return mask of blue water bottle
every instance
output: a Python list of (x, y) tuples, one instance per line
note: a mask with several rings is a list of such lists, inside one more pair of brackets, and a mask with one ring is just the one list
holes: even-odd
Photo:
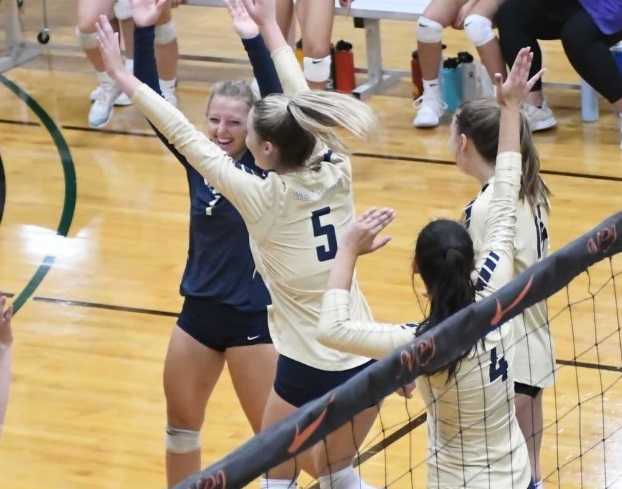
[(462, 103), (462, 81), (460, 72), (458, 69), (458, 62), (457, 58), (448, 58), (443, 63), (443, 67), (441, 71), (441, 91), (443, 100), (447, 106), (447, 110), (450, 112), (454, 112), (459, 108)]
[(595, 90), (585, 81), (581, 79), (581, 109), (582, 121), (587, 122), (596, 122), (599, 118), (599, 105), (598, 96)]

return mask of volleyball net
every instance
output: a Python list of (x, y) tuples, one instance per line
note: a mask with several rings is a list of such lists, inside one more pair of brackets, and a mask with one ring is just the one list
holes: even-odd
[[(524, 272), (494, 294), (465, 308), (405, 346), (393, 352), (326, 395), (305, 405), (287, 418), (252, 438), (222, 459), (179, 484), (178, 489), (227, 489), (244, 487), (274, 467), (314, 446), (323, 451), (328, 451), (327, 436), (341, 427), (350, 425), (356, 450), (354, 464), (361, 478), (373, 487), (428, 488), (428, 471), (443, 472), (444, 447), (437, 444), (429, 451), (426, 429), (426, 413), (438, 408), (435, 404), (443, 401), (442, 395), (426, 406), (416, 391), (412, 400), (392, 395), (421, 376), (430, 376), (466, 354), (485, 337), (498, 328), (513, 326), (514, 322), (503, 324), (545, 299), (549, 318), (540, 327), (549, 328), (556, 344), (557, 361), (546, 374), (554, 378), (551, 386), (543, 391), (544, 417), (538, 436), (542, 436), (541, 477), (546, 488), (622, 488), (622, 465), (618, 461), (622, 444), (622, 297), (621, 285), (622, 259), (622, 215), (621, 211)], [(377, 410), (376, 422), (364, 441), (355, 439), (353, 420), (355, 415), (370, 408)], [(508, 446), (506, 463), (524, 465), (524, 458), (517, 457), (515, 447)], [(490, 375), (505, 375), (502, 357), (490, 364)], [(445, 439), (447, 445), (466, 437), (469, 426)], [(513, 409), (514, 390), (512, 385), (507, 394), (507, 410)], [(456, 487), (472, 487), (466, 471), (464, 478)], [(483, 457), (487, 457), (487, 447), (465, 446), (469, 450), (480, 450)], [(484, 416), (473, 429), (479, 429), (486, 421)], [(525, 340), (519, 331), (512, 341)], [(486, 462), (493, 467), (500, 459), (490, 459)], [(313, 480), (306, 487), (320, 487)]]

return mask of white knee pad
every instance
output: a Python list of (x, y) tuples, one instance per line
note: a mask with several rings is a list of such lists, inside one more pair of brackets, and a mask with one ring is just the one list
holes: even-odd
[(192, 452), (201, 449), (200, 436), (200, 432), (191, 430), (175, 428), (171, 426), (167, 426), (166, 431), (166, 447), (167, 451), (177, 454), (182, 454)]
[(439, 23), (424, 16), (420, 16), (418, 20), (416, 32), (416, 37), (418, 41), (425, 43), (440, 43), (442, 39), (443, 26)]
[(303, 64), (304, 69), (303, 69), (305, 77), (308, 81), (319, 83), (327, 81), (330, 77), (331, 63), (331, 56), (328, 55), (322, 58), (316, 58), (304, 57)]
[(494, 33), (491, 20), (481, 15), (472, 14), (467, 16), (464, 22), (464, 29), (466, 34), (476, 47), (480, 47), (486, 44), (495, 38), (495, 33)]
[(172, 19), (167, 23), (155, 26), (155, 33), (154, 40), (155, 44), (167, 44), (174, 41), (177, 38), (175, 25)]
[(80, 45), (83, 50), (89, 50), (94, 49), (98, 47), (98, 42), (97, 37), (95, 33), (86, 33), (82, 32), (76, 27), (76, 35), (78, 39)]
[(114, 5), (113, 9), (115, 17), (119, 20), (127, 20), (132, 18), (132, 8), (129, 0), (117, 0)]

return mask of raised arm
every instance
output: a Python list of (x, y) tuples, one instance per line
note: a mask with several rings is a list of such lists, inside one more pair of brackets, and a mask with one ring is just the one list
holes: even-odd
[(499, 136), (498, 154), (495, 169), (495, 178), (493, 188), (493, 194), (489, 207), (485, 227), (486, 229), (483, 252), (476, 265), (479, 275), (476, 285), (476, 290), (480, 298), (490, 295), (514, 277), (514, 243), (517, 207), (521, 182), (521, 173), (522, 161), (520, 145), (521, 131), (521, 104), (536, 80), (541, 76), (542, 71), (529, 80), (528, 76), (533, 56), (529, 48), (523, 48), (517, 56), (513, 67), (506, 81), (502, 85), (500, 75), (496, 76), (498, 102), (501, 110)]
[(97, 26), (101, 52), (108, 72), (126, 94), (132, 97), (134, 104), (142, 113), (206, 180), (236, 207), (248, 225), (252, 225), (263, 216), (276, 199), (274, 193), (278, 187), (270, 177), (264, 180), (237, 167), (232, 159), (222, 150), (191, 124), (182, 113), (146, 85), (141, 83), (134, 75), (125, 71), (119, 49), (116, 36), (106, 17), (102, 15)]
[(309, 89), (303, 73), (291, 48), (287, 43), (276, 21), (275, 0), (242, 0), (247, 12), (259, 27), (264, 40), (271, 54), (277, 72), (285, 94), (291, 97), (300, 92)]
[(9, 390), (11, 378), (12, 333), (11, 328), (12, 306), (5, 307), (6, 303), (6, 298), (0, 295), (0, 433), (1, 433), (6, 411), (9, 395)]
[(356, 261), (359, 255), (377, 250), (389, 241), (390, 237), (379, 237), (378, 234), (393, 220), (395, 213), (390, 209), (372, 209), (359, 216), (340, 240), (337, 254), (329, 278), (326, 292), (323, 297), (318, 336), (319, 341), (326, 346), (337, 350), (377, 359), (381, 358), (389, 352), (413, 339), (413, 331), (410, 327), (385, 324), (368, 321), (359, 321), (351, 319), (351, 287)]
[(232, 20), (233, 28), (241, 39), (250, 61), (254, 75), (259, 87), (260, 93), (262, 98), (274, 93), (282, 93), (283, 91), (272, 59), (262, 37), (259, 32), (259, 28), (255, 22), (249, 15), (241, 0), (225, 0)]

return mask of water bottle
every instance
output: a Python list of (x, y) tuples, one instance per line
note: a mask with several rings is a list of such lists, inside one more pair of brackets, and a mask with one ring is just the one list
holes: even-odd
[(479, 97), (478, 92), (477, 71), (473, 56), (467, 52), (458, 52), (458, 63), (459, 61), (458, 69), (460, 73), (462, 88), (462, 97), (464, 101), (474, 100)]
[(352, 93), (355, 87), (355, 75), (354, 62), (352, 48), (352, 44), (342, 40), (341, 40), (336, 44), (335, 51), (335, 88), (338, 92), (347, 94)]
[(599, 118), (599, 105), (598, 96), (596, 92), (588, 83), (581, 79), (581, 110), (582, 120), (585, 122), (596, 122)]
[(423, 88), (422, 75), (420, 63), (419, 58), (418, 51), (412, 51), (411, 64), (411, 77), (413, 85), (416, 90), (416, 93), (413, 93), (413, 96), (419, 96), (423, 94)]
[(476, 73), (478, 98), (496, 98), (496, 89), (490, 77), (486, 68), (480, 63), (476, 63)]
[(462, 102), (462, 83), (460, 73), (458, 69), (458, 58), (448, 58), (443, 63), (443, 67), (441, 71), (441, 91), (443, 100), (447, 106), (447, 110), (450, 112), (455, 112), (460, 106)]

